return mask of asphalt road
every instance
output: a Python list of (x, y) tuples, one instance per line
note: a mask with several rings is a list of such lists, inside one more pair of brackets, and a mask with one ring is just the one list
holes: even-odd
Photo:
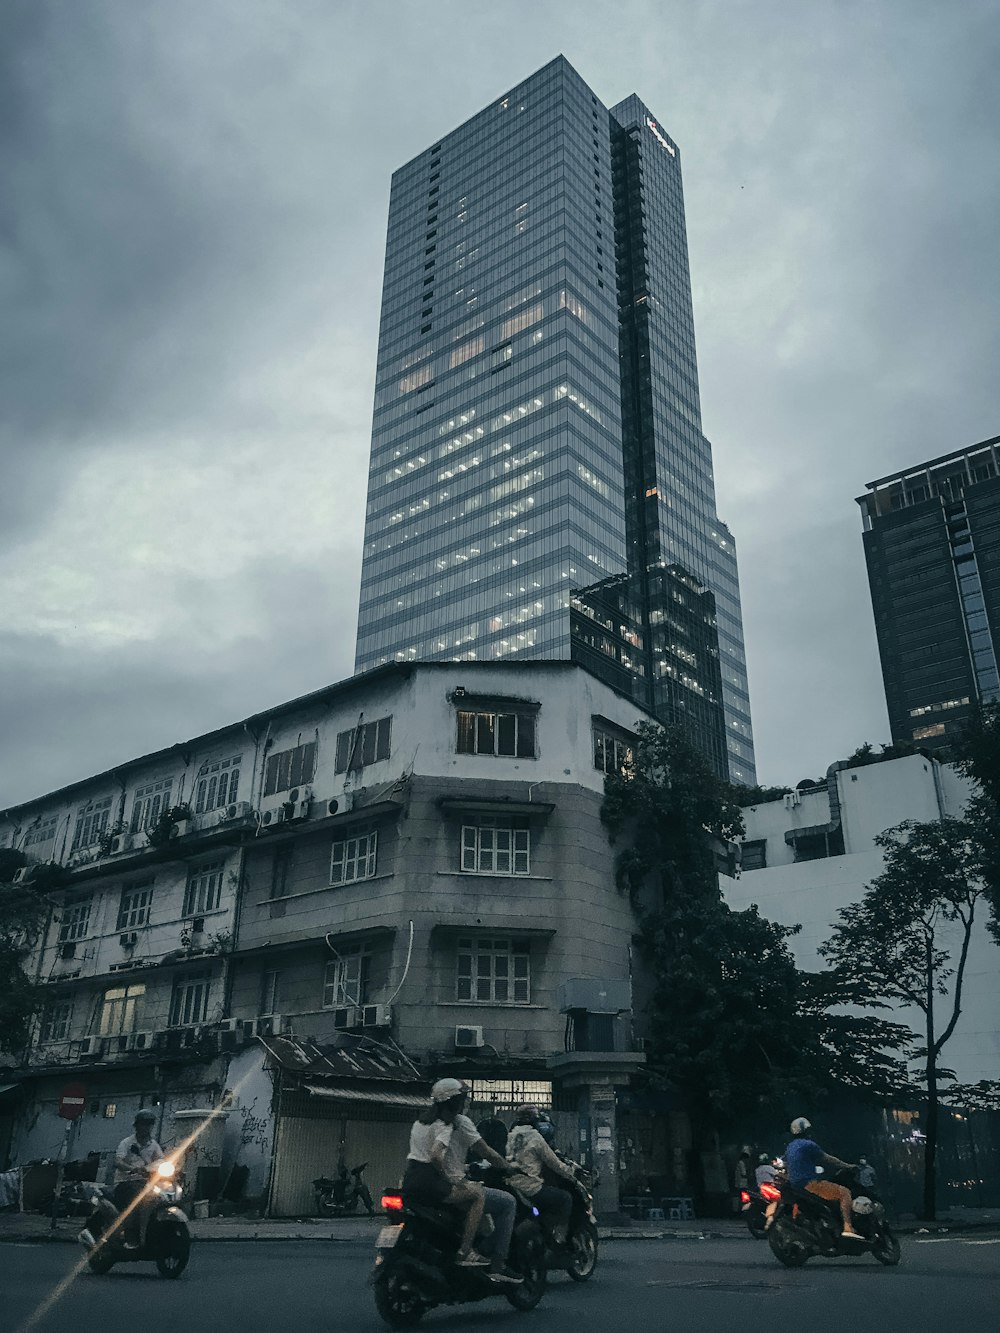
[[(901, 1266), (886, 1270), (871, 1260), (813, 1260), (801, 1271), (782, 1270), (764, 1244), (746, 1240), (605, 1242), (595, 1279), (580, 1286), (555, 1273), (543, 1302), (530, 1314), (518, 1314), (502, 1299), (431, 1312), (419, 1326), (425, 1330), (519, 1333), (615, 1333), (624, 1329), (644, 1333), (726, 1333), (800, 1327), (815, 1333), (874, 1330), (878, 1333), (917, 1333), (996, 1328), (1000, 1297), (1000, 1237), (975, 1233), (967, 1238), (905, 1239)], [(375, 1312), (366, 1280), (372, 1254), (367, 1244), (302, 1242), (204, 1243), (195, 1248), (188, 1271), (179, 1281), (162, 1280), (151, 1265), (134, 1265), (97, 1278), (86, 1271), (70, 1279), (82, 1252), (64, 1245), (0, 1244), (0, 1330), (4, 1333), (104, 1333), (125, 1328), (130, 1333), (284, 1333), (374, 1333), (384, 1327)]]

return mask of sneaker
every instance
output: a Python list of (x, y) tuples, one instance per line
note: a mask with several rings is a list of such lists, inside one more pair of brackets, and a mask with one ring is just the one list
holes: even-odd
[(864, 1242), (865, 1238), (850, 1228), (846, 1228), (842, 1230), (841, 1239), (854, 1240)]
[(477, 1252), (475, 1249), (471, 1249), (467, 1254), (457, 1256), (456, 1261), (457, 1266), (479, 1267), (486, 1266), (488, 1267), (491, 1261)]
[(493, 1271), (488, 1274), (488, 1278), (492, 1283), (506, 1285), (521, 1285), (525, 1279), (521, 1276), (507, 1269), (497, 1271)]

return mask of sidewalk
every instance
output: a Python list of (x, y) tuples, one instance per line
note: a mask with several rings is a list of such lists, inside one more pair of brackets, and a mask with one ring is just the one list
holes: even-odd
[[(360, 1217), (327, 1220), (307, 1219), (259, 1219), (246, 1216), (217, 1217), (191, 1221), (192, 1236), (199, 1241), (230, 1242), (306, 1240), (344, 1242), (365, 1242), (373, 1245), (385, 1218), (379, 1213), (374, 1218)], [(742, 1218), (713, 1219), (709, 1218), (669, 1224), (634, 1223), (630, 1226), (599, 1227), (600, 1238), (607, 1240), (751, 1240)], [(52, 1242), (73, 1243), (84, 1222), (81, 1218), (60, 1219), (52, 1230), (50, 1219), (39, 1214), (1, 1213), (0, 1218), (0, 1242)], [(899, 1234), (944, 1234), (982, 1228), (1000, 1231), (1000, 1209), (955, 1208), (931, 1225), (907, 1217), (894, 1224)]]

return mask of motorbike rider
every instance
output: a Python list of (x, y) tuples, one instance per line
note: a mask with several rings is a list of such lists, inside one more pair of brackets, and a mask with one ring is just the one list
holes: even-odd
[(152, 1136), (152, 1128), (158, 1117), (151, 1108), (139, 1109), (134, 1119), (134, 1133), (121, 1141), (115, 1154), (113, 1200), (120, 1213), (125, 1213), (124, 1238), (126, 1246), (135, 1249), (141, 1242), (141, 1227), (138, 1207), (130, 1207), (147, 1185), (149, 1167), (164, 1157), (163, 1149)]
[(755, 1183), (758, 1190), (763, 1183), (773, 1184), (775, 1180), (775, 1169), (770, 1155), (766, 1153), (760, 1153), (755, 1170)]
[(839, 1204), (842, 1218), (842, 1237), (864, 1240), (852, 1227), (852, 1197), (849, 1189), (828, 1180), (817, 1179), (817, 1167), (848, 1171), (856, 1170), (854, 1166), (825, 1153), (809, 1135), (812, 1126), (808, 1119), (800, 1117), (792, 1121), (790, 1128), (793, 1137), (784, 1154), (785, 1166), (789, 1182), (793, 1188), (802, 1189)]
[(507, 1146), (508, 1161), (517, 1169), (511, 1182), (537, 1206), (542, 1219), (556, 1244), (562, 1245), (566, 1243), (573, 1196), (566, 1189), (544, 1183), (543, 1168), (565, 1179), (574, 1190), (577, 1183), (572, 1170), (565, 1165), (549, 1145), (539, 1129), (541, 1113), (537, 1105), (528, 1103), (520, 1106), (515, 1113), (515, 1124), (510, 1133)]
[[(479, 1130), (463, 1112), (468, 1094), (467, 1085), (451, 1077), (438, 1080), (432, 1087), (432, 1107), (417, 1120), (411, 1132), (411, 1151), (403, 1184), (404, 1196), (409, 1192), (437, 1191), (438, 1197), (429, 1202), (459, 1202), (462, 1197), (472, 1199), (461, 1242), (459, 1263), (468, 1266), (490, 1265), (490, 1281), (506, 1285), (519, 1284), (523, 1279), (507, 1270), (506, 1266), (516, 1207), (514, 1197), (506, 1191), (482, 1187), (466, 1178), (466, 1162), (470, 1151), (503, 1171), (507, 1169), (506, 1161), (482, 1140)], [(494, 1247), (489, 1260), (472, 1250), (472, 1241), (485, 1207), (494, 1222)], [(425, 1169), (419, 1164), (422, 1160), (441, 1173), (449, 1194), (458, 1189), (459, 1199), (440, 1194), (441, 1184), (435, 1185)], [(424, 1158), (414, 1157), (414, 1138), (418, 1139), (417, 1150), (425, 1153)], [(419, 1128), (434, 1131), (421, 1136)]]

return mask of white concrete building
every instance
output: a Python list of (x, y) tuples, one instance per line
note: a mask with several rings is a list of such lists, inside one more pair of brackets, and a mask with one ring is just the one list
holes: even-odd
[[(741, 875), (736, 879), (722, 879), (726, 900), (736, 909), (756, 904), (764, 916), (785, 925), (800, 925), (802, 931), (788, 942), (801, 968), (819, 971), (824, 964), (817, 950), (829, 937), (840, 909), (856, 902), (883, 867), (882, 854), (873, 842), (878, 833), (905, 820), (929, 821), (948, 816), (961, 817), (971, 787), (957, 769), (921, 754), (850, 767), (845, 760), (830, 767), (824, 784), (746, 809)], [(986, 906), (982, 904), (968, 959), (962, 1017), (941, 1058), (962, 1082), (1000, 1078), (1000, 951), (985, 930)], [(896, 1015), (920, 1029), (920, 1013)]]
[(375, 1189), (397, 1175), (410, 1122), (432, 1076), (453, 1071), (471, 1080), (478, 1106), (507, 1108), (526, 1097), (554, 1103), (565, 1145), (589, 1154), (604, 1176), (605, 1205), (618, 1203), (614, 1092), (644, 1060), (634, 1050), (630, 1018), (633, 910), (613, 885), (613, 853), (600, 820), (605, 773), (619, 763), (643, 714), (638, 706), (572, 663), (394, 663), (0, 813), (0, 846), (65, 872), (34, 966), (47, 998), (16, 1078), (20, 1095), (0, 1103), (0, 1149), (19, 1163), (55, 1154), (64, 1132), (55, 1107), (68, 1080), (85, 1083), (88, 1108), (76, 1134), (74, 1157), (112, 1149), (142, 1103), (157, 1106), (164, 1140), (180, 1141), (194, 1111), (225, 1110), (225, 1135), (217, 1157), (201, 1162), (203, 1191), (217, 1190), (235, 1166), (245, 1171), (247, 1191), (283, 1214), (309, 1211), (312, 1176), (331, 1170), (342, 1147), (350, 1162), (370, 1159)]

